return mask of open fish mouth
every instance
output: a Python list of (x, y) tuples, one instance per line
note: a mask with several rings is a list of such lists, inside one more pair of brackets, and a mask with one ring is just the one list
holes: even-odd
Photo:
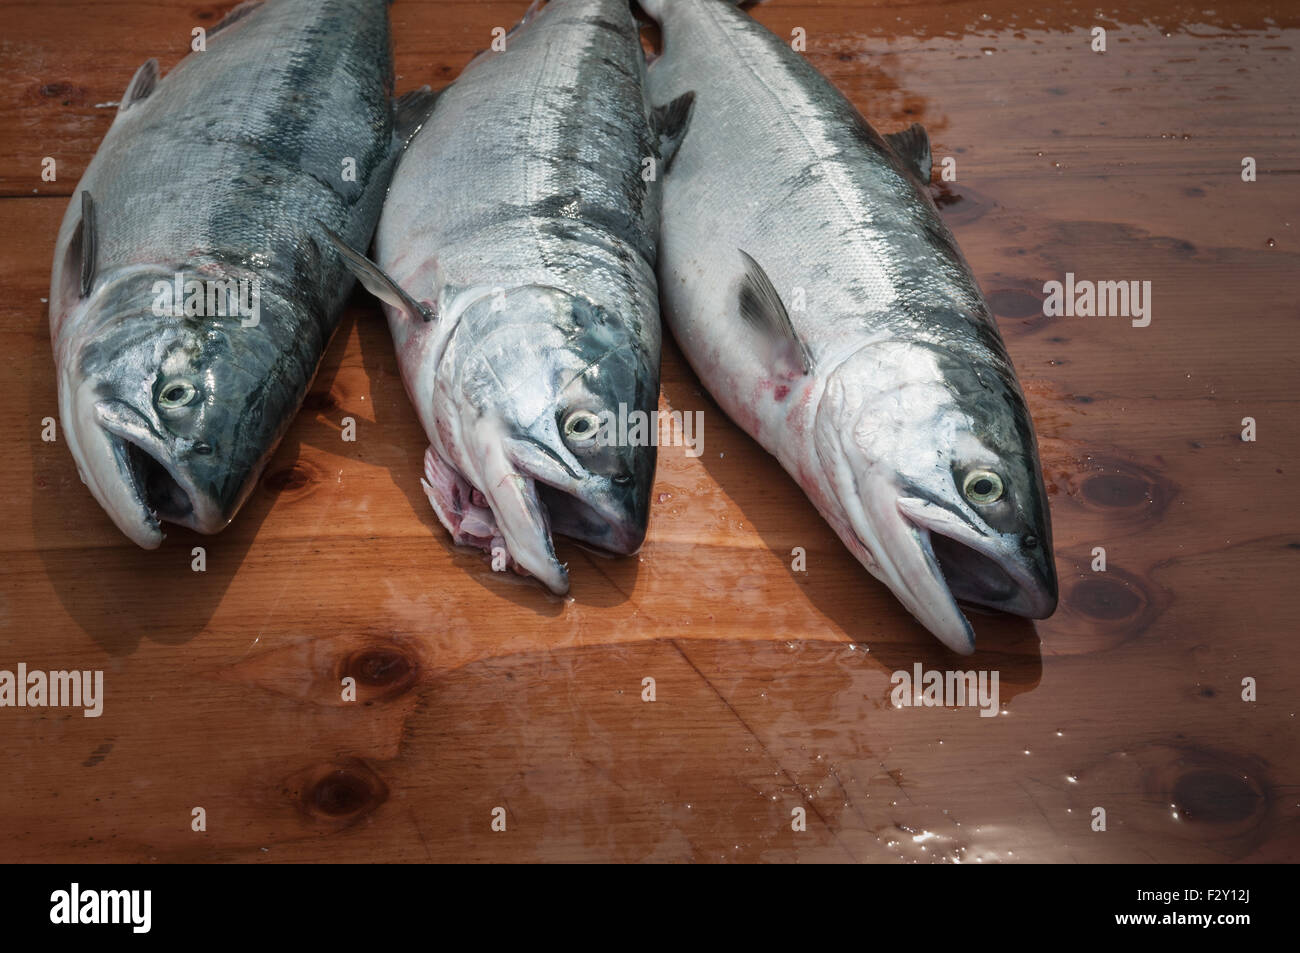
[(629, 527), (614, 508), (590, 502), (567, 487), (557, 487), (545, 482), (537, 482), (537, 491), (540, 502), (546, 508), (553, 533), (579, 542), (586, 548), (604, 556), (629, 556), (639, 551), (645, 539), (645, 529)]
[(953, 512), (928, 501), (904, 496), (898, 502), (899, 511), (918, 528), (929, 532), (931, 552), (955, 599), (963, 603), (1035, 619), (1048, 618), (1056, 608), (1058, 593), (1054, 569), (1049, 562), (1050, 547), (1036, 538), (1028, 548), (1023, 537), (981, 533)]
[(954, 597), (960, 604), (1000, 608), (1018, 595), (1022, 586), (995, 560), (973, 548), (943, 534), (931, 533), (930, 540), (932, 551)]
[[(522, 575), (534, 576), (557, 595), (567, 594), (569, 587), (567, 568), (558, 560), (552, 540), (548, 511), (539, 498), (535, 481), (521, 475), (508, 464), (502, 447), (495, 448), (484, 461), (483, 489), (474, 486), (430, 447), (426, 451), (422, 486), (434, 511), (457, 545), (479, 548), (493, 556), (493, 569), (512, 569)], [(501, 555), (506, 557), (504, 566), (497, 563)]]
[[(485, 494), (502, 527), (510, 526), (514, 532), (503, 532), (512, 561), (529, 574), (537, 577), (556, 594), (566, 594), (569, 588), (567, 567), (559, 562), (554, 549), (554, 536), (563, 536), (602, 556), (625, 556), (638, 552), (646, 534), (627, 528), (617, 512), (583, 497), (574, 488), (551, 483), (519, 473), (493, 487), (496, 492)], [(503, 486), (509, 486), (508, 492), (500, 492)]]
[(170, 522), (206, 533), (218, 532), (226, 523), (204, 495), (198, 492), (171, 460), (165, 444), (143, 416), (123, 402), (115, 400), (99, 400), (88, 417), (81, 417), (73, 448), (83, 479), (98, 501), (122, 532), (144, 549), (158, 548), (163, 538), (162, 522)]
[(863, 495), (842, 495), (854, 539), (845, 538), (851, 549), (892, 592), (914, 617), (952, 651), (966, 656), (975, 652), (975, 633), (960, 604), (965, 604), (1032, 618), (1045, 618), (1054, 610), (1057, 599), (1056, 577), (1044, 558), (1050, 548), (1042, 544), (1031, 554), (1024, 553), (1020, 539), (982, 533), (953, 511), (924, 499), (897, 495), (878, 485)]
[(534, 475), (526, 462), (527, 454), (511, 454), (506, 443), (490, 445), (480, 461), (482, 489), (472, 484), (439, 457), (431, 447), (426, 453), (423, 486), (434, 510), (457, 544), (477, 547), (497, 556), (502, 549), (507, 558), (505, 567), (536, 578), (556, 595), (566, 595), (570, 587), (567, 567), (557, 557), (553, 537), (559, 534), (603, 555), (629, 555), (640, 549), (645, 537), (644, 521), (630, 520), (615, 503), (602, 501), (598, 492), (588, 492), (581, 479), (572, 484), (547, 475)]
[(139, 500), (155, 522), (166, 521), (185, 525), (193, 519), (194, 508), (190, 495), (163, 464), (138, 445), (118, 436), (115, 442), (115, 453), (119, 454), (119, 461)]

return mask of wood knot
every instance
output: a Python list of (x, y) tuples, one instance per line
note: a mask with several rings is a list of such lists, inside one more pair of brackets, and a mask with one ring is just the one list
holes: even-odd
[(263, 477), (262, 484), (267, 491), (275, 495), (306, 496), (318, 481), (319, 475), (313, 466), (299, 459), (289, 466), (274, 470)]
[(302, 813), (313, 819), (350, 823), (372, 812), (388, 799), (389, 793), (388, 785), (363, 760), (350, 758), (309, 767), (297, 775), (286, 785), (286, 794), (294, 800)]
[(1188, 742), (1181, 734), (1172, 739), (1110, 749), (1101, 759), (1070, 773), (1077, 779), (1066, 796), (1073, 808), (1090, 810), (1093, 805), (1106, 805), (1109, 814), (1133, 834), (1184, 841), (1181, 851), (1189, 861), (1237, 859), (1253, 853), (1262, 841), (1278, 832), (1269, 825), (1272, 796), (1263, 761), (1247, 752), (1218, 750)]
[(40, 95), (47, 98), (56, 98), (63, 99), (85, 94), (83, 89), (67, 82), (58, 82), (41, 85), (39, 89)]
[(1028, 318), (1042, 315), (1043, 303), (1041, 299), (1025, 291), (1014, 289), (1002, 289), (992, 292), (987, 298), (988, 307), (999, 317), (1017, 319)]
[(1179, 778), (1173, 786), (1172, 798), (1183, 819), (1191, 823), (1230, 824), (1243, 822), (1259, 811), (1265, 800), (1264, 793), (1249, 775), (1232, 773), (1216, 768), (1190, 770)]
[[(941, 211), (944, 222), (948, 224), (967, 225), (984, 217), (992, 205), (988, 197), (970, 187), (969, 183), (963, 183), (960, 194), (954, 190), (952, 183), (942, 181), (940, 165), (936, 160), (935, 180), (930, 186), (930, 193), (936, 205)], [(1041, 315), (1041, 301), (1037, 305), (1037, 312)]]
[(339, 665), (337, 676), (340, 681), (347, 676), (353, 678), (357, 686), (357, 701), (367, 704), (391, 699), (408, 691), (418, 679), (418, 665), (412, 656), (402, 649), (394, 646), (373, 646), (362, 649), (343, 658)]
[(1173, 598), (1167, 591), (1113, 564), (1104, 571), (1092, 572), (1093, 558), (1091, 552), (1058, 551), (1056, 555), (1062, 583), (1062, 597), (1054, 622), (1058, 635), (1055, 648), (1068, 654), (1078, 654), (1110, 649), (1147, 631), (1168, 607)]
[(1112, 516), (1119, 515), (1135, 521), (1156, 519), (1161, 516), (1175, 494), (1175, 487), (1167, 478), (1152, 469), (1118, 458), (1100, 459), (1097, 471), (1085, 476), (1079, 490), (1079, 500), (1090, 509)]
[(1130, 582), (1108, 572), (1082, 581), (1074, 586), (1069, 595), (1070, 605), (1082, 614), (1098, 620), (1109, 622), (1121, 622), (1137, 615), (1148, 601), (1141, 589)]

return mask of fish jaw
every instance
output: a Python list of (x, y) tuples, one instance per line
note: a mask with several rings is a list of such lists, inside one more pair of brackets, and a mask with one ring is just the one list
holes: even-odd
[(556, 595), (566, 595), (569, 590), (569, 579), (566, 567), (558, 561), (553, 544), (547, 510), (539, 499), (536, 482), (518, 470), (508, 454), (506, 446), (502, 440), (491, 440), (486, 443), (482, 461), (483, 493), (499, 527), (512, 560), (528, 574), (537, 578)]
[(555, 486), (547, 482), (538, 482), (539, 495), (546, 508), (555, 533), (574, 539), (607, 555), (628, 556), (636, 554), (643, 546), (648, 530), (648, 493), (638, 493), (627, 501), (606, 499), (602, 492), (587, 492), (585, 487)]
[(60, 401), (64, 430), (81, 478), (101, 506), (126, 537), (145, 549), (157, 549), (164, 537), (162, 522), (167, 521), (207, 534), (219, 532), (230, 520), (207, 494), (201, 492), (176, 460), (173, 450), (146, 417), (124, 400), (104, 396), (106, 388), (94, 378), (66, 384)]
[(621, 476), (617, 477), (576, 471), (557, 455), (557, 450), (543, 450), (545, 437), (511, 441), (510, 455), (518, 469), (533, 479), (554, 532), (610, 555), (621, 556), (633, 555), (641, 549), (648, 531), (650, 500), (655, 464), (654, 448), (624, 448)]
[(473, 450), (463, 461), (474, 476), (467, 480), (431, 446), (426, 453), (423, 487), (432, 507), (457, 544), (478, 547), (496, 556), (502, 548), (507, 556), (506, 568), (536, 578), (557, 595), (567, 595), (570, 585), (567, 567), (556, 556), (553, 539), (557, 532), (612, 555), (631, 555), (642, 547), (648, 527), (649, 493), (630, 486), (626, 494), (611, 495), (599, 478), (574, 478), (567, 466), (552, 456), (538, 450), (538, 441), (507, 437), (501, 425), (479, 420), (474, 433)]
[(1057, 604), (1057, 584), (1049, 540), (1027, 553), (1018, 537), (983, 533), (948, 509), (930, 501), (907, 495), (899, 481), (891, 477), (887, 467), (854, 467), (854, 457), (841, 451), (827, 455), (833, 461), (828, 470), (830, 492), (822, 496), (831, 506), (830, 521), (855, 556), (886, 585), (914, 617), (954, 653), (970, 656), (975, 650), (975, 631), (960, 607), (963, 602), (1029, 618), (1050, 617)]
[(975, 633), (953, 595), (935, 553), (929, 528), (909, 520), (898, 503), (898, 493), (886, 478), (871, 476), (861, 479), (852, 470), (847, 459), (841, 459), (832, 476), (849, 530), (840, 534), (850, 549), (874, 575), (888, 586), (895, 596), (919, 622), (952, 651), (961, 655), (971, 655), (975, 649)]
[(538, 497), (536, 483), (513, 466), (501, 442), (487, 443), (477, 462), (479, 488), (464, 477), (432, 446), (426, 451), (422, 486), (433, 509), (457, 545), (477, 547), (495, 558), (503, 551), (506, 557), (505, 567), (522, 575), (535, 577), (553, 593), (564, 596), (570, 590), (567, 568), (556, 558), (547, 511)]
[(71, 395), (65, 390), (61, 416), (65, 435), (82, 481), (122, 533), (142, 548), (151, 550), (159, 547), (164, 537), (160, 519), (147, 503), (145, 489), (130, 461), (126, 441), (109, 432), (98, 421), (94, 408), (97, 401), (93, 384), (86, 382), (76, 387)]
[(1058, 601), (1058, 584), (1049, 541), (1027, 549), (1019, 536), (981, 533), (953, 512), (928, 500), (904, 496), (897, 500), (898, 509), (913, 525), (930, 533), (937, 560), (952, 591), (963, 601), (1031, 619), (1043, 619), (1052, 616)]

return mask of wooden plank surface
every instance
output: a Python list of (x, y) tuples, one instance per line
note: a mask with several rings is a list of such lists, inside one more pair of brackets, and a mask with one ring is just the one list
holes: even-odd
[[(216, 22), (224, 5), (6, 0), (0, 56), (0, 378), (4, 531), (0, 536), (0, 668), (103, 669), (107, 696), (99, 719), (60, 709), (0, 709), (0, 860), (140, 861), (437, 860), (1294, 861), (1300, 853), (1296, 703), (1300, 522), (1295, 501), (1297, 347), (1298, 15), (1284, 3), (1141, 3), (1106, 16), (1010, 2), (773, 0), (753, 13), (779, 34), (805, 28), (809, 55), (884, 132), (924, 122), (940, 157), (957, 159), (957, 181), (934, 187), (998, 317), (1036, 418), (1053, 510), (1063, 605), (1048, 622), (977, 616), (979, 652), (969, 661), (947, 654), (846, 552), (790, 479), (718, 411), (670, 343), (664, 357), (662, 406), (704, 413), (704, 456), (662, 449), (649, 543), (637, 558), (607, 561), (562, 542), (574, 589), (564, 601), (450, 546), (418, 486), (424, 443), (376, 308), (358, 293), (305, 406), (249, 503), (226, 534), (206, 539), (173, 528), (160, 552), (144, 553), (123, 539), (80, 484), (66, 446), (40, 440), (42, 418), (57, 415), (45, 300), (56, 224), (135, 67), (153, 55), (168, 69), (185, 53), (190, 27)], [(527, 3), (398, 0), (393, 9), (400, 89), (445, 83)], [(1138, 329), (1122, 318), (1043, 318), (1042, 284), (1065, 274), (1153, 282), (1153, 323)], [(893, 708), (890, 674), (913, 667), (999, 671), (1002, 713), (985, 719), (973, 708)], [(190, 572), (192, 546), (207, 547), (207, 573)], [(340, 700), (343, 676), (359, 679), (359, 701)], [(1088, 48), (1095, 25), (1108, 29), (1104, 55)], [(1258, 182), (1240, 180), (1242, 157), (1257, 159)], [(807, 549), (807, 572), (791, 572), (792, 548)], [(57, 159), (57, 181), (41, 181), (42, 157)], [(1107, 549), (1107, 572), (1090, 571), (1095, 546)], [(1258, 700), (1241, 700), (1244, 677), (1258, 679)], [(191, 831), (191, 809), (206, 809), (207, 831)], [(347, 416), (358, 422), (356, 443), (339, 439)], [(1091, 830), (1093, 808), (1107, 809), (1107, 831)], [(1255, 443), (1240, 439), (1245, 416), (1259, 425)], [(505, 808), (507, 831), (490, 829), (493, 808)], [(656, 701), (641, 700), (644, 677), (656, 679)], [(791, 830), (792, 809), (802, 807), (808, 830)]]

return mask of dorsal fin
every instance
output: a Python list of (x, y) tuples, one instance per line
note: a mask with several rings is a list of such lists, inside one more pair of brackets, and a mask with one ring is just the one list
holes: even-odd
[(118, 114), (125, 112), (132, 106), (148, 97), (153, 91), (159, 79), (159, 66), (156, 59), (151, 58), (139, 67), (126, 89), (119, 104)]
[(739, 310), (744, 321), (767, 341), (772, 348), (774, 361), (787, 366), (773, 369), (789, 372), (796, 370), (804, 374), (810, 373), (814, 363), (810, 353), (794, 329), (785, 306), (765, 270), (746, 251), (739, 250), (746, 266), (739, 287)]
[(437, 99), (442, 91), (435, 93), (426, 85), (406, 93), (396, 99), (393, 105), (393, 113), (394, 131), (399, 141), (404, 143), (409, 141), (430, 116)]
[(506, 46), (499, 50), (492, 46), (476, 50), (468, 65), (472, 65), (490, 54), (505, 52), (508, 47), (508, 41), (519, 31), (538, 16), (547, 0), (534, 0), (519, 20), (504, 33), (504, 38), (507, 42)]
[(431, 321), (436, 318), (432, 311), (415, 300), (376, 264), (364, 255), (351, 248), (343, 239), (318, 219), (317, 223), (340, 254), (346, 267), (369, 292), (380, 300), (401, 311), (413, 320)]
[(95, 217), (95, 204), (89, 191), (83, 190), (81, 194), (82, 199), (81, 217), (74, 240), (79, 242), (81, 255), (80, 284), (80, 293), (83, 298), (89, 294), (92, 287), (95, 275), (96, 243), (97, 237)]
[(243, 18), (261, 6), (264, 0), (245, 0), (229, 10), (220, 21), (207, 31), (208, 38), (210, 38)]
[(663, 163), (665, 174), (670, 168), (689, 127), (695, 100), (695, 91), (688, 91), (668, 103), (654, 108), (652, 115), (652, 125), (659, 142), (660, 159)]
[(507, 39), (517, 31), (530, 22), (538, 15), (547, 0), (533, 0), (518, 22), (507, 31), (506, 35)]
[(924, 128), (918, 123), (914, 123), (906, 129), (885, 135), (885, 139), (894, 153), (913, 174), (924, 184), (929, 184), (931, 177), (932, 162), (929, 138)]

